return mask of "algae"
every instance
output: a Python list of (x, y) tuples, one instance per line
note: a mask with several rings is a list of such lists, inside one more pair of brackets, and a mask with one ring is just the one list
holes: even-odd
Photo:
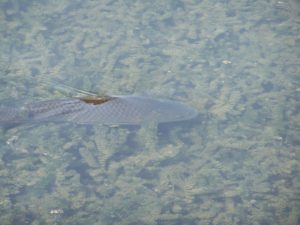
[(52, 123), (1, 128), (0, 135), (0, 214), (1, 224), (215, 224), (298, 224), (300, 219), (299, 190), (300, 185), (299, 154), (300, 133), (299, 110), (299, 2), (293, 0), (275, 1), (237, 2), (217, 0), (211, 1), (100, 1), (5, 1), (0, 2), (0, 49), (0, 104), (17, 104), (65, 96), (54, 87), (45, 87), (40, 81), (54, 80), (69, 86), (102, 94), (121, 95), (139, 93), (180, 100), (198, 109), (201, 115), (192, 121), (155, 126), (148, 124), (139, 127), (114, 127), (61, 124)]

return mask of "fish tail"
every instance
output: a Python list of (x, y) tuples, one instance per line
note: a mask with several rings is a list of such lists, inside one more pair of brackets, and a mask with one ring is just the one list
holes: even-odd
[(18, 124), (22, 123), (26, 120), (27, 114), (25, 110), (21, 108), (9, 107), (4, 106), (0, 106), (0, 125), (3, 126)]

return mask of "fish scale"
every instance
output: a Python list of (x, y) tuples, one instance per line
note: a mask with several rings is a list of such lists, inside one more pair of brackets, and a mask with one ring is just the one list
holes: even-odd
[(162, 99), (158, 99), (149, 97), (131, 96), (113, 96), (99, 97), (92, 96), (93, 98), (89, 99), (88, 97), (80, 98), (57, 99), (30, 103), (21, 108), (11, 108), (0, 111), (1, 118), (0, 123), (6, 123), (18, 121), (30, 122), (39, 121), (62, 122), (67, 121), (80, 124), (105, 124), (109, 125), (116, 124), (130, 124), (134, 125), (143, 123), (149, 121), (155, 121), (156, 123), (171, 122), (190, 119), (195, 117), (198, 113), (196, 110), (184, 104), (174, 101)]
[(75, 115), (75, 113), (84, 110), (83, 105), (82, 105), (80, 100), (76, 99), (59, 99), (55, 100), (50, 100), (27, 104), (24, 109), (28, 112), (30, 119), (37, 120), (45, 120), (57, 118), (61, 117), (63, 118), (64, 114), (66, 117), (70, 117), (71, 115)]

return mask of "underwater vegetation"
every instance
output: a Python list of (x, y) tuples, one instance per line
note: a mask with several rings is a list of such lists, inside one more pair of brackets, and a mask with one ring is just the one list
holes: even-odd
[(16, 106), (65, 98), (55, 87), (51, 90), (38, 83), (46, 76), (77, 88), (99, 93), (104, 96), (146, 93), (161, 98), (175, 99), (196, 108), (200, 115), (192, 120), (154, 126), (150, 124), (132, 128), (125, 127), (80, 125), (72, 123), (55, 123), (27, 124), (0, 130), (0, 225), (21, 224), (92, 224), (115, 225), (154, 224), (159, 225), (194, 224), (255, 224), (259, 225), (280, 224), (300, 224), (300, 188), (299, 147), (300, 143), (299, 82), (299, 1), (258, 1), (252, 4), (248, 1), (150, 1), (23, 1), (15, 1), (1, 1), (0, 6), (0, 104), (12, 103)]

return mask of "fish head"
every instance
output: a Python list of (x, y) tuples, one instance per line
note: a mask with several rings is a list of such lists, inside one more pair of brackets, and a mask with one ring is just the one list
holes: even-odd
[(154, 112), (157, 116), (153, 118), (157, 118), (157, 122), (162, 122), (160, 123), (168, 122), (172, 122), (188, 120), (195, 118), (199, 113), (196, 109), (189, 106), (185, 104), (179, 102), (168, 100), (160, 100), (156, 106)]

